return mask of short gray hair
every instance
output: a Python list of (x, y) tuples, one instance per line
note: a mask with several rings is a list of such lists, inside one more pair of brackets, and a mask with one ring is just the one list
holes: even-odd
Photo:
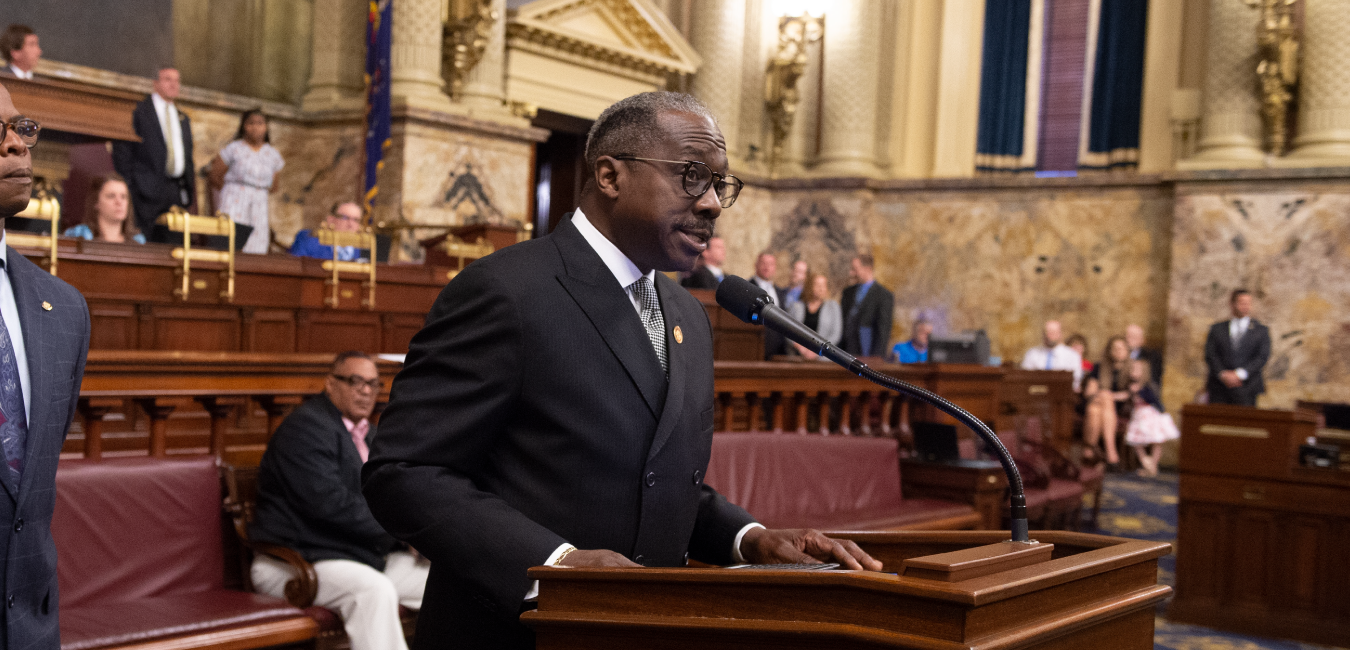
[(685, 112), (708, 118), (716, 122), (716, 118), (702, 102), (687, 94), (667, 91), (656, 91), (637, 94), (621, 100), (605, 109), (592, 125), (587, 138), (584, 156), (588, 179), (593, 175), (599, 156), (632, 155), (645, 155), (662, 141), (664, 134), (658, 123), (658, 116), (667, 112)]

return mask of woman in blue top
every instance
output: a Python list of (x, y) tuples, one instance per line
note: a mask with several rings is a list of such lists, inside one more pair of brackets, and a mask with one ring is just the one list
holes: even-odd
[(114, 172), (93, 179), (86, 197), (84, 222), (66, 230), (63, 236), (118, 243), (132, 242), (143, 245), (146, 240), (136, 227), (129, 198), (128, 186), (123, 178)]

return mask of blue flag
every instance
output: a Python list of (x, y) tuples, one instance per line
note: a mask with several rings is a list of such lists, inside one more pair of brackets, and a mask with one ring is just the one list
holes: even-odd
[(365, 80), (367, 88), (366, 125), (364, 148), (364, 185), (363, 204), (367, 215), (371, 215), (375, 199), (378, 194), (378, 172), (383, 166), (384, 151), (391, 146), (390, 64), (392, 0), (369, 0)]

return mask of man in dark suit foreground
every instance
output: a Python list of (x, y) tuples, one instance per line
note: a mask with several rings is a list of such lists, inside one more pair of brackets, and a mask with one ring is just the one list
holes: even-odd
[(851, 260), (851, 275), (856, 283), (844, 289), (841, 295), (840, 306), (844, 316), (844, 332), (841, 347), (851, 354), (859, 356), (885, 357), (889, 351), (889, 338), (892, 326), (894, 299), (891, 292), (875, 281), (874, 260), (870, 254), (861, 254)]
[[(315, 604), (336, 610), (341, 616), (353, 650), (406, 650), (398, 605), (420, 609), (429, 563), (405, 551), (395, 550), (396, 542), (374, 518), (361, 491), (361, 468), (368, 455), (368, 440), (375, 436), (369, 419), (382, 386), (375, 362), (365, 353), (353, 351), (338, 354), (325, 381), (325, 392), (306, 401), (282, 422), (269, 442), (259, 467), (257, 505), (249, 539), (290, 547), (312, 563), (319, 579)], [(285, 584), (296, 575), (287, 563), (259, 553), (251, 566), (252, 583), (259, 592), (284, 598)]]
[(152, 94), (137, 104), (132, 114), (134, 131), (141, 138), (141, 142), (115, 141), (113, 151), (114, 168), (127, 180), (138, 228), (150, 238), (156, 220), (173, 206), (191, 206), (195, 198), (192, 131), (189, 118), (178, 110), (175, 103), (180, 91), (180, 74), (175, 68), (159, 69)]
[[(0, 358), (0, 440), (6, 465), (0, 467), (0, 528), (0, 557), (4, 564), (0, 577), (0, 591), (5, 600), (0, 615), (3, 625), (0, 649), (55, 650), (60, 646), (58, 622), (57, 552), (49, 530), (55, 501), (55, 476), (59, 455), (77, 404), (88, 347), (90, 321), (85, 301), (77, 290), (38, 267), (7, 245), (0, 248)], [(40, 126), (18, 114), (6, 89), (0, 88), (0, 121), (5, 122), (0, 144), (0, 222), (26, 208), (30, 198), (32, 179), (30, 148), (36, 145)]]
[(365, 492), (374, 514), (388, 530), (432, 559), (432, 569), (415, 639), (417, 648), (532, 648), (534, 635), (517, 619), (538, 590), (526, 573), (533, 566), (605, 567), (680, 566), (690, 558), (714, 564), (837, 561), (854, 570), (882, 566), (848, 541), (834, 541), (812, 530), (767, 530), (702, 482), (711, 451), (714, 407), (711, 327), (701, 304), (659, 271), (688, 271), (711, 238), (715, 219), (735, 200), (741, 181), (727, 175), (726, 145), (707, 108), (685, 94), (646, 93), (623, 100), (602, 112), (589, 133), (584, 160), (588, 173), (577, 212), (547, 237), (511, 246), (470, 265), (445, 288), (431, 310), (426, 327), (414, 337), (365, 469)]
[(1229, 301), (1233, 318), (1213, 324), (1208, 333), (1205, 348), (1205, 357), (1208, 368), (1207, 388), (1209, 403), (1255, 406), (1258, 395), (1265, 392), (1263, 369), (1269, 358), (1271, 341), (1268, 327), (1251, 318), (1252, 295), (1243, 288), (1233, 292)]

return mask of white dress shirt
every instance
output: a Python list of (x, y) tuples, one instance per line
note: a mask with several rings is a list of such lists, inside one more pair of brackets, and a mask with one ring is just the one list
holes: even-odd
[[(1230, 339), (1232, 342), (1235, 350), (1241, 340), (1249, 330), (1251, 317), (1246, 317), (1230, 319), (1229, 327)], [(1240, 380), (1245, 381), (1248, 377), (1248, 373), (1246, 369), (1240, 367), (1233, 370)]]
[[(633, 262), (619, 249), (592, 225), (579, 207), (573, 214), (572, 221), (587, 242), (592, 247), (627, 293), (635, 308), (640, 314), (640, 303), (630, 287), (643, 275)], [(742, 564), (745, 560), (740, 551), (740, 544), (745, 534), (754, 527), (763, 528), (762, 524), (752, 523), (742, 528), (734, 539), (732, 554), (735, 561)], [(576, 547), (568, 543), (563, 543), (541, 564), (552, 565), (566, 552)], [(538, 580), (532, 584), (524, 599), (528, 601), (538, 598)], [(654, 284), (655, 269), (645, 274)]]
[(1052, 348), (1048, 348), (1042, 345), (1031, 348), (1025, 353), (1021, 365), (1022, 369), (1033, 370), (1057, 370), (1072, 371), (1074, 376), (1073, 388), (1078, 389), (1083, 375), (1082, 358), (1076, 351), (1061, 343)]
[[(177, 178), (183, 175), (185, 165), (183, 140), (180, 117), (175, 105), (165, 100), (156, 93), (152, 93), (151, 98), (156, 112), (157, 120), (165, 139), (167, 145), (172, 151), (173, 167), (164, 171), (169, 178)], [(166, 122), (166, 111), (168, 115), (168, 131), (163, 130)]]
[(33, 71), (24, 71), (12, 63), (9, 67), (10, 71), (18, 78), (28, 80), (33, 80), (34, 76)]
[(26, 420), (30, 420), (31, 410), (31, 382), (22, 327), (12, 286), (8, 277), (8, 250), (2, 230), (0, 230), (0, 262), (4, 263), (6, 271), (0, 274), (0, 313), (11, 338), (11, 345), (14, 350), (25, 409)]
[(777, 291), (771, 280), (764, 279), (757, 275), (751, 277), (751, 281), (765, 291), (768, 295), (770, 302), (775, 305), (781, 307), (778, 303)]

